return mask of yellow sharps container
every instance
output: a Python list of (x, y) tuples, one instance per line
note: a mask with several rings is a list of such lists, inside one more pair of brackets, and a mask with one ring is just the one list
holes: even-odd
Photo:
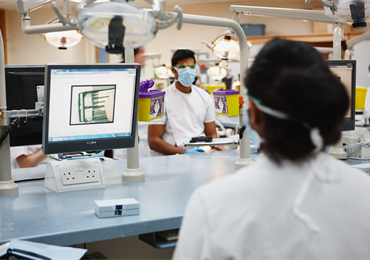
[(157, 90), (147, 90), (154, 85), (154, 80), (147, 80), (140, 83), (140, 87), (138, 107), (138, 121), (142, 121), (149, 122), (152, 120), (163, 117), (164, 111), (164, 101), (165, 91)]
[(365, 108), (365, 104), (367, 89), (362, 87), (356, 87), (356, 92), (355, 105), (355, 109), (358, 110), (364, 110)]
[(239, 114), (239, 91), (234, 90), (230, 90), (220, 89), (213, 92), (214, 97), (216, 114), (219, 115), (225, 115), (230, 117), (233, 116), (238, 116)]

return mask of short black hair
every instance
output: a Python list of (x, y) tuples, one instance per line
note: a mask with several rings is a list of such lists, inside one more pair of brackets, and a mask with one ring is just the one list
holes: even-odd
[(261, 144), (261, 149), (270, 158), (278, 163), (284, 158), (295, 162), (302, 161), (311, 155), (315, 147), (311, 141), (309, 130), (303, 124), (307, 124), (310, 128), (318, 127), (325, 146), (337, 143), (341, 135), (341, 123), (349, 105), (349, 97), (343, 85), (331, 71), (320, 54), (308, 43), (284, 40), (276, 38), (267, 43), (260, 51), (245, 78), (245, 85), (250, 95), (261, 100), (264, 106), (286, 113), (291, 120), (284, 120), (273, 117), (262, 112), (264, 120), (264, 125), (261, 135), (264, 140)]
[(185, 59), (189, 58), (193, 58), (194, 60), (194, 64), (196, 64), (195, 53), (193, 51), (186, 49), (179, 49), (177, 50), (176, 50), (172, 57), (171, 62), (172, 66), (173, 66), (177, 65), (179, 61)]

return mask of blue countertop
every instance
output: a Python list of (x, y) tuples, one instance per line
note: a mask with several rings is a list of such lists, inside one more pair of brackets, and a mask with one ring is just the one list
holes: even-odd
[[(13, 239), (24, 239), (37, 242), (58, 245), (71, 245), (124, 237), (179, 228), (188, 200), (195, 189), (204, 184), (228, 174), (235, 172), (234, 165), (239, 156), (237, 151), (233, 150), (206, 154), (180, 155), (144, 158), (140, 158), (140, 166), (146, 176), (145, 182), (131, 183), (121, 182), (121, 174), (126, 170), (126, 160), (116, 161), (105, 161), (103, 165), (106, 183), (106, 188), (57, 193), (44, 187), (44, 180), (18, 182), (19, 188), (19, 195), (0, 197), (0, 245)], [(94, 206), (94, 200), (115, 199), (120, 198), (134, 198), (140, 202), (140, 215), (100, 219), (95, 215)], [(346, 160), (351, 165), (370, 162), (370, 160)], [(252, 158), (258, 156), (252, 153)], [(40, 170), (46, 169), (40, 166)], [(24, 169), (25, 172), (31, 169)]]
[[(57, 193), (44, 187), (44, 180), (18, 182), (19, 188), (19, 195), (0, 197), (0, 224), (1, 228), (0, 239), (0, 244), (7, 242), (15, 238), (56, 245), (70, 245), (110, 239), (160, 231), (179, 228), (188, 200), (195, 189), (204, 184), (228, 174), (235, 172), (234, 164), (238, 157), (238, 152), (234, 150), (207, 154), (180, 155), (144, 158), (140, 158), (140, 166), (146, 176), (145, 182), (131, 183), (121, 182), (121, 175), (126, 167), (126, 160), (118, 161), (107, 161), (103, 163), (106, 183), (106, 188)], [(134, 198), (140, 202), (140, 215), (100, 219), (95, 215), (94, 206), (94, 200), (115, 199), (120, 198)]]

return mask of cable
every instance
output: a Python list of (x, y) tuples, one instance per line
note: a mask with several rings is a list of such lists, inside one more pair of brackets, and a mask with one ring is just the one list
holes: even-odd
[(0, 139), (0, 145), (1, 145), (11, 131), (16, 123), (19, 121), (19, 118), (17, 118), (13, 120), (10, 124), (5, 130), (2, 135)]

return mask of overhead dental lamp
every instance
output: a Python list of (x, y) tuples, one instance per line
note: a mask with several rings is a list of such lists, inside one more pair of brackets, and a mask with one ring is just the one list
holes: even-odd
[[(370, 0), (330, 0), (332, 1), (324, 0), (319, 0), (320, 3), (324, 5), (325, 11), (325, 15), (340, 23), (344, 23), (352, 25), (353, 28), (363, 28), (367, 26), (367, 24), (370, 20), (370, 11), (369, 7), (370, 3)], [(305, 4), (309, 4), (311, 0), (305, 0)]]
[(78, 26), (82, 34), (91, 42), (97, 46), (105, 49), (109, 53), (122, 53), (124, 48), (125, 47), (131, 49), (143, 46), (153, 40), (156, 32), (156, 23), (155, 19), (150, 13), (130, 4), (123, 2), (109, 2), (107, 3), (103, 3), (90, 7), (84, 8), (78, 11), (77, 18), (79, 22)]
[(231, 36), (227, 35), (225, 36), (220, 38), (214, 43), (213, 52), (215, 55), (219, 57), (224, 59), (228, 59), (233, 58), (239, 55), (240, 51), (239, 45), (237, 41), (233, 40)]
[(351, 24), (353, 28), (363, 28), (367, 26), (367, 24), (370, 20), (370, 8), (369, 10), (370, 1), (361, 0), (361, 1), (337, 0), (333, 0), (334, 7), (325, 6), (325, 14), (329, 17), (333, 19), (338, 22), (343, 23)]
[[(80, 42), (82, 38), (82, 36), (78, 30), (67, 30), (69, 31), (51, 32), (42, 35), (47, 42), (56, 47), (58, 47), (58, 49), (65, 50), (70, 47), (74, 46)], [(60, 23), (60, 21), (58, 18), (54, 18), (49, 22), (48, 20), (47, 24)]]
[(225, 67), (218, 65), (211, 67), (207, 70), (207, 75), (214, 80), (221, 80), (228, 75), (227, 69)]
[(173, 74), (171, 71), (170, 66), (169, 64), (163, 64), (163, 65), (155, 67), (154, 69), (155, 75), (159, 78), (166, 79), (174, 75)]
[(108, 53), (122, 53), (124, 48), (131, 49), (137, 48), (145, 45), (154, 39), (157, 30), (167, 28), (178, 20), (178, 28), (181, 28), (182, 18), (182, 13), (181, 8), (175, 6), (174, 10), (179, 14), (165, 22), (157, 21), (152, 13), (125, 2), (113, 2), (103, 3), (90, 7), (86, 4), (93, 2), (88, 0), (83, 0), (78, 4), (77, 11), (78, 27), (84, 37), (97, 46), (101, 48), (105, 48)]
[(218, 57), (222, 59), (229, 59), (237, 57), (240, 53), (240, 49), (238, 41), (235, 35), (234, 36), (230, 30), (225, 33), (216, 37), (213, 41), (211, 45), (203, 40), (202, 43), (206, 44), (207, 47), (212, 50), (213, 53)]

